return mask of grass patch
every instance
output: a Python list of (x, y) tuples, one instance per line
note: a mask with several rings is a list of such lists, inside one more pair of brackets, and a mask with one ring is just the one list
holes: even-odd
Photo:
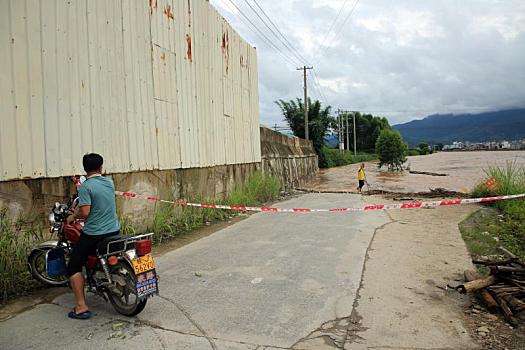
[(417, 156), (421, 155), (421, 154), (418, 149), (408, 149), (407, 154), (405, 155), (410, 156)]
[(282, 186), (280, 180), (276, 177), (265, 175), (261, 171), (257, 171), (247, 179), (246, 183), (234, 187), (226, 202), (227, 204), (231, 205), (254, 206), (272, 201), (278, 198)]
[(358, 153), (354, 157), (353, 152), (344, 150), (346, 151), (341, 152), (341, 150), (325, 147), (321, 150), (324, 154), (326, 161), (326, 166), (327, 168), (352, 164), (373, 160), (377, 160), (378, 158), (377, 154), (373, 153)]
[(37, 284), (32, 278), (28, 270), (27, 259), (28, 253), (34, 245), (44, 240), (44, 237), (39, 226), (29, 223), (22, 219), (13, 222), (8, 217), (6, 208), (0, 209), (0, 302), (7, 300), (10, 296), (24, 294), (33, 289)]
[[(496, 202), (473, 214), (460, 225), (460, 229), (469, 251), (474, 258), (481, 256), (499, 255), (498, 246), (504, 247), (521, 258), (525, 260), (525, 199), (515, 199)], [(476, 186), (472, 192), (473, 197), (505, 195), (525, 193), (525, 168), (515, 162), (508, 162), (505, 167), (490, 167), (485, 171), (487, 179), (493, 179), (492, 184), (487, 185), (486, 180)]]
[(473, 213), (459, 225), (462, 236), (466, 243), (470, 253), (473, 258), (478, 258), (482, 256), (488, 256), (496, 254), (500, 254), (497, 249), (500, 244), (499, 239), (502, 229), (501, 224), (500, 226), (501, 215), (497, 209), (493, 208), (484, 208)]
[[(238, 212), (228, 210), (208, 208), (200, 208), (185, 206), (175, 206), (161, 202), (156, 208), (152, 224), (148, 229), (155, 233), (154, 238), (154, 242), (159, 244), (165, 241), (173, 238), (180, 234), (189, 232), (204, 225), (228, 219), (238, 214)], [(224, 204), (246, 206), (257, 206), (277, 199), (281, 189), (281, 184), (278, 178), (264, 174), (259, 171), (250, 176), (244, 184), (235, 186), (227, 200), (194, 199), (190, 202), (202, 202), (210, 204)]]
[[(507, 162), (506, 167), (500, 167), (492, 166), (485, 170), (484, 169), (487, 179), (494, 179), (494, 186), (487, 186), (486, 181), (480, 183), (472, 190), (472, 195), (476, 197), (505, 195), (525, 193), (525, 167), (515, 162)], [(504, 201), (506, 202), (497, 202), (498, 205), (512, 202)]]
[[(0, 303), (11, 297), (24, 294), (36, 288), (40, 284), (32, 279), (27, 266), (27, 260), (28, 252), (38, 243), (45, 239), (40, 227), (29, 223), (29, 221), (21, 219), (14, 221), (9, 219), (6, 209), (1, 209), (0, 214)], [(158, 244), (175, 237), (180, 234), (186, 233), (207, 224), (228, 219), (239, 213), (239, 212), (219, 209), (176, 206), (165, 203), (159, 203), (156, 208), (151, 226), (148, 228), (150, 232), (154, 232), (154, 242)], [(256, 172), (242, 185), (235, 186), (230, 196), (225, 200), (195, 199), (191, 202), (203, 202), (211, 204), (224, 204), (254, 206), (260, 205), (277, 199), (281, 188), (280, 180), (275, 177)], [(135, 229), (128, 218), (123, 216), (119, 218), (122, 233), (126, 235), (132, 235), (137, 233)]]
[[(156, 233), (153, 237), (155, 243), (160, 244), (165, 241), (173, 238), (180, 234), (189, 232), (208, 223), (224, 220), (231, 216), (227, 211), (216, 209), (204, 209), (192, 207), (180, 206), (175, 206), (165, 203), (161, 203), (155, 210), (153, 221), (147, 231)], [(206, 203), (213, 203), (213, 201), (206, 201)]]

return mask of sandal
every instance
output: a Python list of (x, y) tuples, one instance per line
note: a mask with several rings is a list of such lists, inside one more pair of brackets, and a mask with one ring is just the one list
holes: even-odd
[(73, 319), (78, 319), (85, 320), (91, 318), (92, 315), (90, 311), (88, 310), (81, 313), (77, 313), (75, 308), (74, 308), (68, 313), (68, 317), (72, 318)]

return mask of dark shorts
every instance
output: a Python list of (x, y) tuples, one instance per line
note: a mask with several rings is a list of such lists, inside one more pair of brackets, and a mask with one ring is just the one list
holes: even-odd
[(94, 255), (96, 251), (97, 244), (104, 239), (110, 237), (117, 235), (121, 232), (119, 231), (114, 232), (102, 235), (89, 235), (82, 233), (79, 240), (73, 247), (72, 252), (70, 256), (69, 261), (67, 268), (67, 276), (69, 277), (77, 273), (82, 272), (82, 269), (86, 262), (89, 255)]
[(365, 182), (364, 180), (363, 180), (358, 180), (359, 184), (359, 185), (360, 190), (363, 186), (364, 188)]

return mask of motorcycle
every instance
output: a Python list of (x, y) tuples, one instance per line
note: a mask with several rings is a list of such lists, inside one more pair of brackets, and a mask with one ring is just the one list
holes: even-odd
[[(158, 279), (153, 258), (151, 254), (153, 233), (148, 233), (131, 237), (127, 237), (120, 235), (108, 238), (100, 242), (93, 253), (88, 258), (84, 271), (87, 291), (100, 296), (111, 303), (114, 309), (119, 313), (126, 316), (133, 316), (138, 314), (145, 308), (148, 298), (158, 293)], [(46, 285), (53, 286), (66, 286), (68, 282), (65, 266), (75, 244), (80, 238), (84, 222), (80, 220), (71, 224), (67, 223), (67, 217), (71, 214), (78, 204), (78, 198), (74, 198), (70, 205), (55, 203), (48, 217), (51, 227), (49, 232), (57, 234), (59, 240), (47, 241), (42, 243), (33, 248), (28, 257), (29, 270), (35, 279)]]

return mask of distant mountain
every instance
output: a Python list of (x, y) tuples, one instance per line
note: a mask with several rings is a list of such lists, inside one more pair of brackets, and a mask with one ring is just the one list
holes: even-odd
[(508, 140), (525, 139), (525, 109), (513, 109), (506, 110), (473, 114), (443, 114), (431, 115), (421, 120), (416, 120), (402, 124), (394, 125), (393, 128), (399, 130), (406, 142), (413, 147), (422, 142), (433, 144), (441, 143), (445, 144), (449, 144), (455, 141), (463, 141), (478, 142), (494, 140)]
[(338, 146), (339, 141), (338, 140), (338, 135), (335, 133), (332, 133), (325, 135), (324, 139), (325, 143), (328, 147), (335, 148), (339, 147)]

